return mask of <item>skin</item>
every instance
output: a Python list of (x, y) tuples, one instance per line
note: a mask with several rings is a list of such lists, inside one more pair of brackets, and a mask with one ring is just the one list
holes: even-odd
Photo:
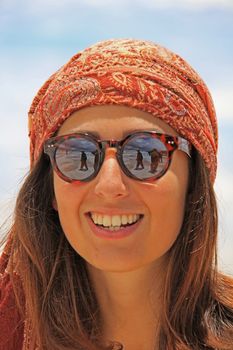
[[(75, 184), (65, 182), (54, 173), (54, 186), (55, 196), (53, 205), (58, 212), (63, 230), (72, 247), (85, 259), (95, 290), (100, 307), (103, 321), (103, 334), (106, 339), (114, 339), (123, 342), (127, 350), (135, 349), (150, 350), (156, 343), (155, 329), (159, 319), (162, 290), (169, 254), (169, 250), (177, 238), (182, 224), (188, 183), (188, 158), (186, 154), (175, 150), (170, 168), (163, 177), (154, 182), (140, 182), (127, 177), (121, 170), (115, 156), (116, 149), (109, 148), (101, 169), (96, 178), (87, 183)], [(76, 112), (66, 120), (59, 130), (58, 135), (82, 131), (94, 131), (99, 133), (101, 139), (122, 139), (127, 131), (136, 130), (155, 130), (173, 135), (178, 134), (164, 122), (146, 112), (125, 106), (114, 106), (106, 105), (89, 107)], [(120, 209), (124, 212), (140, 213), (144, 215), (140, 225), (133, 235), (117, 240), (106, 240), (95, 236), (90, 229), (85, 215), (87, 211), (103, 212), (104, 208)]]

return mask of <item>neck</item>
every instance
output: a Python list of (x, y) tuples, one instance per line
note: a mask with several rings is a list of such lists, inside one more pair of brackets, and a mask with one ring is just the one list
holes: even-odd
[[(133, 271), (119, 272), (105, 271), (98, 269), (91, 265), (87, 265), (99, 305), (102, 319), (103, 335), (106, 340), (116, 340), (128, 345), (125, 349), (151, 349), (153, 344), (160, 317), (161, 309), (161, 301), (164, 282), (163, 263), (155, 262)], [(144, 344), (149, 343), (148, 347)]]

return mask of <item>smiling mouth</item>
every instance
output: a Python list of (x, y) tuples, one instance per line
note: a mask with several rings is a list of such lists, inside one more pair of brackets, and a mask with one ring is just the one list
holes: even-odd
[(110, 226), (101, 224), (94, 222), (93, 218), (92, 217), (90, 212), (89, 211), (88, 215), (91, 220), (95, 226), (100, 228), (106, 230), (116, 231), (120, 229), (132, 226), (139, 222), (144, 216), (143, 214), (139, 214), (139, 216), (137, 220), (131, 223), (129, 223), (129, 222), (125, 224), (121, 223), (119, 226), (115, 225), (116, 226)]

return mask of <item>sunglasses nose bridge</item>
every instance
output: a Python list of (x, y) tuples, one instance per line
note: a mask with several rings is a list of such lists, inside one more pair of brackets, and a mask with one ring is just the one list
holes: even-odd
[(103, 146), (105, 146), (107, 148), (118, 148), (119, 141), (112, 139), (110, 140), (104, 140), (101, 142)]
[(119, 147), (119, 141), (118, 141), (111, 139), (113, 140), (105, 140), (101, 142), (102, 144), (102, 149), (104, 149), (105, 157), (107, 158), (113, 156), (111, 155), (115, 155), (118, 159)]
[(101, 141), (102, 146), (102, 150), (104, 150), (104, 152), (102, 152), (102, 156), (101, 167), (103, 163), (103, 161), (113, 157), (115, 157), (122, 171), (122, 164), (120, 154), (120, 141), (115, 140), (111, 139), (112, 140), (105, 140)]
[(116, 140), (112, 140), (114, 139), (110, 140), (105, 140), (101, 141), (102, 146), (103, 150), (104, 148), (106, 152), (107, 148), (109, 150), (110, 148), (115, 149), (115, 152), (113, 153), (118, 153), (119, 151), (119, 146), (120, 142)]

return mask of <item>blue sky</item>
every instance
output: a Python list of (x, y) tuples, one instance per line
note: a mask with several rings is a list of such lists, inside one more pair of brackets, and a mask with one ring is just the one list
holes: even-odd
[(84, 1), (72, 0), (0, 0), (0, 74), (1, 78), (0, 93), (1, 104), (0, 113), (1, 126), (0, 151), (0, 160), (3, 165), (0, 174), (0, 221), (10, 211), (21, 180), (28, 169), (27, 113), (32, 99), (39, 88), (48, 77), (78, 51), (98, 41), (111, 38), (134, 38), (152, 40), (178, 53), (192, 65), (207, 83), (214, 100), (219, 122), (219, 169), (215, 188), (219, 202), (220, 218), (220, 239), (219, 243), (220, 261), (224, 269), (233, 273), (233, 256), (232, 252), (233, 240), (233, 161), (233, 105), (233, 0), (227, 0), (88, 0)]

